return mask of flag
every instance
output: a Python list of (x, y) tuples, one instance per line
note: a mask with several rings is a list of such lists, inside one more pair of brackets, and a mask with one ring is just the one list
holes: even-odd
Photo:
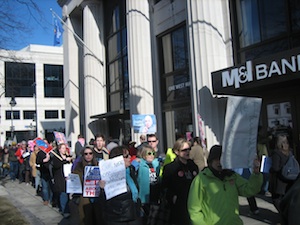
[(61, 44), (61, 37), (63, 33), (63, 31), (64, 31), (60, 22), (55, 18), (54, 21), (54, 46), (57, 46)]

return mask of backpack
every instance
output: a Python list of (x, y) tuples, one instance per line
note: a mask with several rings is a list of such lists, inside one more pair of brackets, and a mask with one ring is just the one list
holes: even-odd
[(287, 161), (283, 167), (281, 173), (284, 178), (288, 180), (296, 180), (300, 172), (299, 165), (293, 154), (290, 154), (288, 159)]

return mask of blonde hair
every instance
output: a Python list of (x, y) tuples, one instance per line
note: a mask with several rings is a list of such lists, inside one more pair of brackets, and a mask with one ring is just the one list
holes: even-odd
[(183, 147), (186, 142), (189, 146), (190, 147), (191, 147), (191, 143), (184, 138), (179, 138), (174, 144), (173, 149), (172, 149), (175, 154), (176, 149), (178, 151), (180, 151)]
[(155, 152), (155, 150), (149, 145), (144, 145), (142, 148), (141, 153), (140, 154), (141, 158), (146, 159), (147, 153), (148, 152)]

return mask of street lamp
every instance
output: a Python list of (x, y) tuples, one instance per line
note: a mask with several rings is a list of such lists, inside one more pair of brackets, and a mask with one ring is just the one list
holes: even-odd
[(9, 103), (11, 107), (11, 139), (12, 141), (14, 137), (14, 133), (13, 118), (13, 107), (16, 106), (17, 103), (16, 102), (14, 97), (11, 97), (11, 99)]

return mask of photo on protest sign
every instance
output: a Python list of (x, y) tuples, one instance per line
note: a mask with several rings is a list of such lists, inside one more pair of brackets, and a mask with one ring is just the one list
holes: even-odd
[(97, 166), (86, 166), (84, 170), (84, 174), (83, 193), (83, 197), (98, 197), (100, 193), (100, 188), (99, 184), (100, 178), (100, 174), (99, 167)]
[(132, 117), (132, 126), (134, 130), (134, 133), (153, 134), (156, 133), (157, 129), (157, 127), (156, 116), (153, 114), (133, 114)]

